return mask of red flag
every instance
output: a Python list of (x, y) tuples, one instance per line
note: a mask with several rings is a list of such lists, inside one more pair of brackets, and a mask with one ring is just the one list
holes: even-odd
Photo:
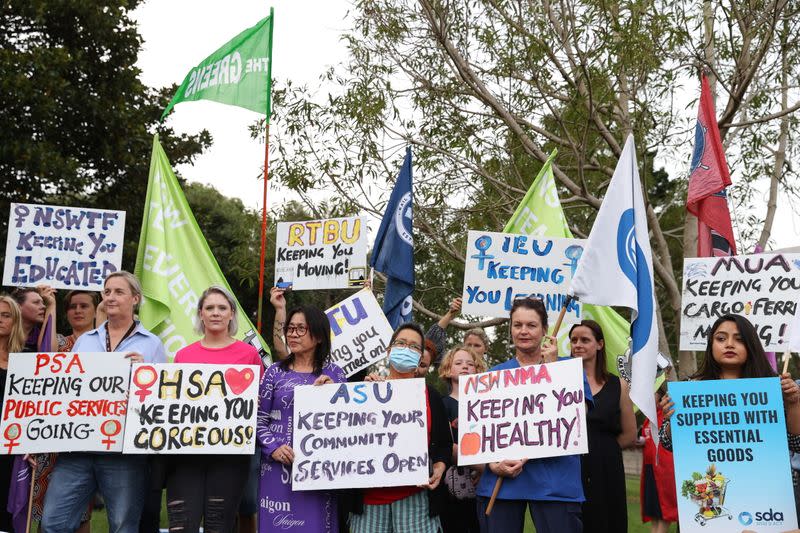
[(701, 83), (701, 94), (695, 131), (695, 143), (690, 170), (687, 200), (687, 210), (698, 218), (698, 256), (703, 257), (736, 255), (735, 243), (725, 189), (732, 184), (721, 141), (709, 84), (704, 74)]

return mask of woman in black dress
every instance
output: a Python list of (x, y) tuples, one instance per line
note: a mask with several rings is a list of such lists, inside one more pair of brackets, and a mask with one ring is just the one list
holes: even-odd
[(636, 437), (636, 423), (627, 383), (608, 373), (602, 328), (594, 320), (584, 320), (572, 327), (569, 334), (573, 357), (580, 357), (583, 362), (583, 367), (594, 398), (594, 407), (587, 414), (588, 440), (589, 453), (582, 457), (582, 479), (586, 501), (582, 505), (584, 533), (616, 533), (628, 531), (625, 478), (621, 450), (634, 444)]

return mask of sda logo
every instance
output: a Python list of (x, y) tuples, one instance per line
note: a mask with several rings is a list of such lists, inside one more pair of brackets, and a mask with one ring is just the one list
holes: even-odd
[(756, 512), (754, 515), (748, 512), (742, 512), (738, 515), (738, 519), (741, 524), (745, 526), (751, 525), (754, 521), (757, 523), (772, 522), (780, 523), (784, 521), (784, 517), (783, 513), (779, 511), (775, 511), (771, 508), (765, 512)]

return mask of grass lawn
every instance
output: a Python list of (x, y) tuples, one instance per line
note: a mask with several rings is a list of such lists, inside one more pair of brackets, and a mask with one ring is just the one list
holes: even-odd
[[(629, 533), (646, 533), (650, 531), (650, 524), (643, 524), (641, 520), (639, 501), (639, 477), (629, 477), (626, 479), (627, 491)], [(106, 533), (108, 529), (105, 510), (93, 512), (91, 533)], [(535, 530), (530, 519), (530, 516), (526, 514), (526, 522), (525, 533), (534, 533)], [(167, 526), (165, 506), (162, 504), (161, 522), (163, 529)], [(672, 525), (669, 533), (673, 533), (677, 531), (676, 525)]]

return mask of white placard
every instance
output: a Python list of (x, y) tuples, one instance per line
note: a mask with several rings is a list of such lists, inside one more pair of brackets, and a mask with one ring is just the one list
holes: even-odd
[(126, 398), (131, 364), (123, 353), (10, 353), (5, 389), (0, 437), (5, 454), (27, 454), (76, 451), (122, 451), (122, 440), (127, 404)]
[(123, 452), (133, 454), (253, 454), (255, 447), (255, 431), (260, 367), (256, 365), (202, 364), (179, 364), (173, 363), (155, 364), (142, 363), (134, 365), (132, 376)]
[(745, 316), (755, 327), (766, 351), (784, 351), (789, 341), (790, 328), (800, 296), (800, 254), (757, 254), (753, 255), (713, 258), (688, 258), (684, 260), (680, 345), (681, 350), (705, 350), (710, 328), (719, 316), (727, 314), (737, 314)]
[(570, 359), (552, 363), (501, 370), (459, 377), (458, 465), (469, 465), (508, 460), (528, 459), (581, 454), (588, 452), (583, 374), (581, 359)]
[(341, 367), (348, 377), (384, 358), (393, 330), (371, 290), (364, 289), (337, 304), (326, 311), (330, 323), (332, 337), (331, 362)]
[(342, 383), (319, 386), (302, 386), (295, 388), (295, 396), (292, 446), (295, 456), (292, 471), (292, 490), (311, 490), (402, 486), (428, 483), (429, 475), (428, 437), (425, 383), (423, 379), (404, 379), (381, 382)]
[[(559, 313), (564, 304), (569, 286), (585, 244), (584, 240), (563, 238), (557, 239), (536, 238), (532, 236), (470, 230), (468, 234), (462, 310), (465, 314), (507, 318), (514, 300), (519, 297), (532, 296), (542, 298), (548, 312)], [(579, 302), (571, 301), (564, 319), (567, 324), (579, 321), (581, 317), (581, 307)]]
[(11, 203), (3, 280), (6, 286), (35, 286), (45, 284), (58, 289), (77, 289), (101, 291), (105, 277), (121, 268), (125, 223), (125, 212), (90, 208)]
[(275, 285), (279, 287), (291, 287), (295, 290), (305, 290), (362, 287), (367, 277), (367, 228), (365, 219), (361, 217), (346, 217), (319, 220), (290, 222), (279, 222), (277, 227), (275, 273)]

